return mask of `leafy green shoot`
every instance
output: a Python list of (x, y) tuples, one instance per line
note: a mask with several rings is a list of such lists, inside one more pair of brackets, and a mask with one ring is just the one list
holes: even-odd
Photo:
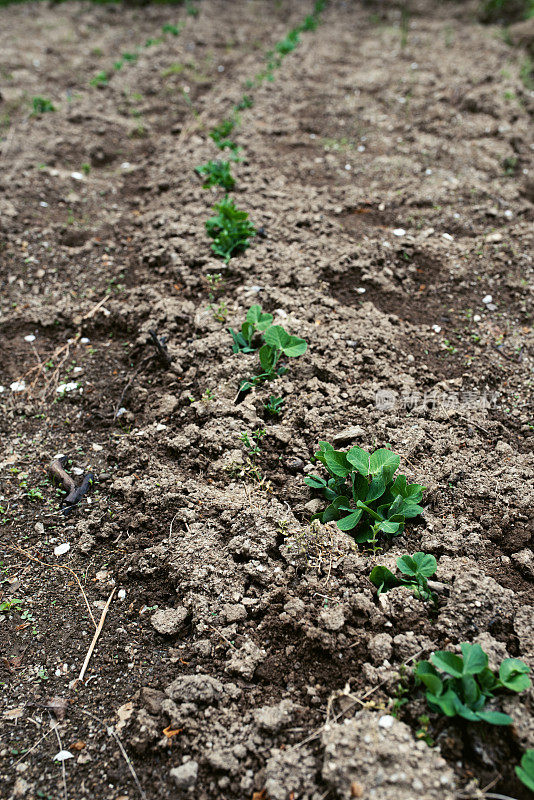
[(242, 432), (239, 437), (239, 439), (244, 445), (249, 457), (252, 459), (261, 452), (260, 442), (266, 433), (265, 429), (256, 429), (250, 437), (247, 432)]
[(48, 112), (53, 112), (57, 110), (50, 100), (41, 96), (36, 96), (32, 98), (32, 116), (36, 116)]
[(263, 312), (260, 305), (255, 304), (248, 310), (245, 321), (238, 332), (231, 328), (228, 329), (233, 339), (234, 344), (232, 348), (234, 353), (251, 353), (256, 351), (260, 345), (253, 346), (252, 341), (255, 334), (259, 332), (263, 332), (272, 325), (273, 319), (273, 315)]
[(236, 112), (248, 109), (253, 107), (254, 103), (253, 99), (250, 95), (244, 94), (242, 98), (234, 107), (234, 109)]
[(179, 36), (182, 30), (183, 26), (178, 26), (168, 23), (167, 23), (162, 26), (162, 32), (165, 34), (170, 34), (174, 36)]
[(272, 416), (279, 416), (282, 411), (282, 407), (285, 402), (284, 398), (278, 397), (271, 395), (269, 398), (268, 402), (263, 405), (264, 409)]
[(387, 449), (380, 449), (370, 454), (356, 445), (347, 452), (336, 451), (330, 443), (321, 441), (313, 459), (324, 466), (331, 477), (327, 479), (313, 474), (304, 479), (307, 485), (321, 492), (330, 503), (324, 511), (314, 516), (324, 523), (335, 520), (339, 529), (350, 533), (358, 543), (369, 543), (376, 552), (378, 536), (383, 535), (391, 536), (400, 534), (404, 528), (405, 521), (418, 516), (423, 510), (420, 504), (425, 487), (418, 484), (408, 484), (405, 474), (393, 477), (400, 464), (400, 457)]
[(238, 123), (239, 120), (236, 114), (235, 117), (224, 120), (211, 131), (209, 135), (219, 149), (230, 149), (235, 154), (240, 150), (237, 144), (228, 138)]
[(393, 574), (387, 567), (379, 565), (374, 567), (370, 575), (370, 581), (378, 588), (378, 595), (398, 586), (405, 586), (413, 588), (415, 596), (424, 601), (436, 601), (436, 595), (428, 588), (428, 578), (435, 574), (438, 565), (434, 556), (417, 551), (413, 556), (404, 555), (397, 559), (397, 568), (405, 577), (399, 577)]
[(214, 253), (224, 259), (227, 264), (235, 254), (243, 251), (250, 246), (250, 237), (255, 236), (256, 230), (248, 218), (248, 213), (237, 209), (233, 201), (227, 196), (213, 207), (217, 214), (206, 221), (205, 225), (208, 234), (213, 240), (212, 249)]
[(94, 76), (90, 81), (90, 85), (95, 87), (100, 88), (106, 87), (109, 83), (109, 79), (108, 75), (105, 71), (101, 71)]
[(534, 792), (534, 749), (529, 749), (523, 754), (520, 766), (515, 766), (515, 772), (522, 783), (529, 789)]
[[(485, 709), (486, 704), (496, 693), (505, 690), (518, 693), (530, 688), (529, 667), (520, 660), (515, 658), (503, 659), (497, 676), (488, 666), (488, 657), (479, 644), (461, 643), (462, 657), (450, 651), (435, 651), (429, 661), (422, 661), (417, 664), (415, 673), (416, 683), (425, 685), (427, 702), (432, 711), (439, 711), (449, 717), (459, 716), (471, 722), (486, 722), (496, 725), (509, 725), (514, 722), (509, 715), (497, 711)], [(446, 673), (444, 677), (438, 673)]]
[(230, 171), (230, 164), (228, 161), (216, 160), (211, 160), (205, 164), (195, 167), (195, 173), (206, 178), (202, 188), (210, 188), (217, 185), (222, 187), (228, 191), (234, 188), (235, 181)]

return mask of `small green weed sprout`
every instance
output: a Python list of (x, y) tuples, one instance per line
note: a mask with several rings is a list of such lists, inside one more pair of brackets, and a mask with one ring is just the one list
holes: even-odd
[[(246, 320), (238, 333), (230, 327), (229, 331), (234, 341), (232, 348), (234, 353), (252, 353), (259, 349), (259, 355), (262, 371), (250, 380), (243, 381), (240, 386), (240, 391), (245, 392), (264, 381), (280, 377), (287, 371), (287, 367), (277, 366), (280, 359), (283, 355), (290, 357), (297, 357), (304, 354), (307, 349), (307, 343), (299, 337), (288, 334), (282, 326), (272, 324), (273, 318), (271, 314), (263, 313), (260, 305), (253, 305), (247, 313)], [(264, 341), (255, 344), (253, 340), (256, 333), (260, 334)]]
[(233, 189), (235, 185), (235, 181), (230, 172), (230, 164), (228, 161), (216, 160), (211, 160), (205, 164), (195, 167), (195, 173), (206, 178), (203, 184), (203, 188), (207, 189), (218, 185), (229, 191)]
[(234, 118), (224, 120), (211, 131), (209, 135), (219, 149), (229, 149), (236, 155), (239, 149), (237, 144), (228, 138), (238, 123), (238, 117), (234, 115)]
[(83, 163), (81, 166), (81, 170), (83, 174), (87, 176), (90, 174), (91, 170), (91, 165), (88, 163)]
[(94, 87), (101, 88), (106, 87), (109, 83), (109, 76), (105, 71), (101, 71), (94, 76), (90, 81), (90, 85)]
[(244, 94), (242, 98), (234, 107), (234, 109), (236, 112), (248, 109), (253, 107), (254, 103), (253, 99), (250, 95)]
[(224, 284), (224, 280), (221, 273), (212, 273), (206, 275), (206, 279), (209, 289), (208, 297), (210, 302), (209, 303), (208, 308), (212, 313), (213, 317), (216, 321), (223, 322), (225, 321), (228, 314), (227, 304), (222, 299), (215, 307), (216, 294), (222, 290)]
[(517, 173), (519, 161), (516, 156), (511, 156), (503, 158), (502, 165), (504, 174), (510, 177), (514, 176)]
[(304, 479), (311, 488), (319, 490), (330, 503), (322, 513), (315, 515), (324, 523), (335, 520), (339, 529), (350, 533), (358, 543), (370, 543), (374, 550), (379, 534), (398, 535), (403, 531), (406, 519), (417, 517), (423, 510), (420, 504), (425, 487), (418, 484), (408, 484), (405, 474), (393, 477), (400, 464), (400, 457), (387, 449), (380, 449), (370, 454), (355, 445), (348, 452), (336, 451), (330, 443), (321, 441), (313, 459), (322, 463), (331, 477), (327, 480), (314, 474)]
[(242, 432), (239, 437), (239, 439), (244, 445), (248, 455), (252, 459), (261, 452), (260, 442), (266, 433), (265, 429), (256, 429), (251, 436), (246, 432)]
[(227, 264), (235, 253), (241, 252), (248, 248), (250, 243), (249, 238), (255, 235), (256, 230), (248, 219), (248, 212), (238, 210), (233, 201), (226, 195), (224, 199), (213, 207), (218, 214), (205, 222), (208, 235), (214, 240), (211, 248), (215, 254), (223, 258)]
[(438, 565), (434, 556), (417, 551), (413, 556), (404, 555), (397, 559), (397, 569), (407, 577), (401, 578), (394, 575), (387, 567), (379, 565), (374, 567), (368, 579), (378, 588), (378, 595), (398, 586), (407, 586), (413, 588), (415, 596), (426, 601), (430, 600), (435, 601), (435, 596), (428, 586), (428, 578), (435, 574)]
[[(426, 687), (426, 699), (432, 711), (440, 711), (448, 717), (459, 716), (471, 722), (483, 721), (496, 725), (509, 725), (514, 722), (509, 715), (491, 710), (485, 710), (486, 703), (498, 691), (506, 690), (518, 693), (530, 688), (529, 667), (520, 660), (513, 658), (504, 659), (500, 666), (498, 677), (488, 666), (488, 657), (479, 644), (461, 643), (462, 657), (450, 651), (438, 651), (432, 654), (430, 661), (422, 661), (417, 664), (415, 674), (416, 682)], [(439, 672), (444, 673), (447, 677), (440, 677)]]
[(520, 766), (515, 766), (515, 772), (522, 783), (529, 789), (534, 792), (534, 749), (529, 749), (523, 754)]
[(55, 107), (50, 100), (41, 96), (36, 96), (32, 98), (32, 116), (36, 116), (44, 113), (57, 111)]
[(268, 402), (264, 404), (264, 408), (270, 415), (275, 416), (279, 416), (282, 411), (282, 407), (285, 402), (284, 398), (278, 397), (271, 395), (269, 398)]
[(13, 610), (16, 611), (22, 611), (23, 600), (14, 598), (13, 599), (7, 600), (0, 603), (0, 613), (5, 613)]
[(162, 26), (162, 32), (165, 34), (170, 34), (174, 36), (179, 36), (181, 32), (183, 26), (178, 26), (168, 23), (167, 23)]

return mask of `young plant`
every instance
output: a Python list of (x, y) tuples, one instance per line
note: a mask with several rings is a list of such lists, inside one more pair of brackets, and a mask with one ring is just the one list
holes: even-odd
[(405, 586), (413, 588), (415, 596), (424, 601), (431, 600), (435, 602), (436, 597), (428, 586), (428, 578), (435, 574), (438, 565), (434, 556), (417, 551), (413, 556), (404, 555), (397, 559), (397, 568), (406, 578), (396, 577), (387, 567), (379, 565), (374, 567), (368, 579), (378, 588), (378, 596), (382, 592), (398, 586)]
[(220, 150), (229, 149), (235, 154), (238, 152), (239, 148), (237, 144), (228, 138), (238, 123), (238, 119), (236, 115), (234, 118), (224, 120), (211, 131), (209, 136)]
[(169, 23), (167, 23), (162, 26), (162, 32), (165, 34), (170, 34), (174, 36), (178, 36), (181, 32), (183, 26), (179, 27)]
[(227, 329), (233, 338), (234, 343), (232, 348), (234, 353), (251, 353), (256, 351), (259, 346), (253, 346), (252, 341), (255, 333), (263, 332), (272, 325), (273, 317), (271, 314), (263, 313), (260, 305), (255, 304), (247, 311), (246, 320), (242, 325), (240, 331), (238, 332), (231, 328)]
[(235, 181), (230, 172), (230, 165), (229, 161), (211, 160), (205, 164), (195, 167), (195, 173), (206, 178), (203, 184), (203, 188), (207, 189), (218, 185), (229, 191), (233, 189), (235, 185)]
[(107, 86), (109, 82), (109, 77), (105, 71), (101, 71), (94, 76), (90, 81), (90, 85), (98, 88), (102, 88)]
[(277, 416), (281, 414), (282, 407), (285, 402), (283, 398), (271, 395), (267, 403), (263, 407), (269, 414), (273, 416)]
[(233, 107), (236, 112), (251, 108), (253, 107), (254, 103), (253, 99), (250, 95), (244, 94), (241, 100)]
[(56, 109), (52, 102), (46, 98), (40, 96), (32, 97), (32, 116), (39, 115), (48, 112), (52, 112), (56, 111)]
[[(432, 654), (430, 661), (422, 661), (418, 663), (415, 672), (416, 681), (426, 687), (426, 698), (430, 708), (434, 711), (440, 711), (448, 717), (459, 716), (471, 722), (483, 721), (496, 725), (509, 725), (514, 722), (509, 715), (491, 710), (485, 710), (486, 703), (496, 692), (504, 690), (518, 693), (530, 688), (529, 667), (520, 660), (513, 658), (504, 659), (500, 666), (498, 677), (488, 666), (488, 657), (479, 644), (461, 643), (462, 657), (450, 651), (438, 651)], [(445, 673), (446, 677), (440, 676), (438, 672)]]
[(249, 238), (255, 235), (256, 230), (248, 219), (248, 212), (238, 210), (233, 201), (226, 195), (222, 201), (213, 207), (218, 214), (206, 221), (206, 229), (209, 236), (214, 240), (211, 249), (228, 263), (233, 255), (246, 249), (250, 243)]
[(515, 766), (515, 772), (522, 783), (529, 789), (534, 792), (534, 749), (529, 749), (523, 754), (520, 766)]
[(249, 457), (254, 461), (254, 457), (261, 452), (261, 448), (259, 444), (266, 433), (265, 429), (257, 429), (252, 434), (251, 438), (248, 433), (242, 432), (239, 437), (239, 440), (242, 441)]
[(304, 479), (305, 483), (312, 488), (319, 490), (330, 503), (324, 511), (316, 515), (323, 523), (335, 520), (339, 529), (350, 533), (358, 543), (369, 542), (375, 548), (379, 534), (398, 535), (403, 531), (406, 519), (417, 517), (423, 510), (420, 504), (425, 487), (418, 484), (408, 484), (405, 475), (398, 475), (394, 481), (394, 474), (400, 465), (400, 457), (387, 449), (380, 449), (370, 454), (355, 445), (348, 452), (336, 451), (330, 443), (321, 441), (313, 459), (322, 463), (331, 477), (327, 480), (314, 474)]

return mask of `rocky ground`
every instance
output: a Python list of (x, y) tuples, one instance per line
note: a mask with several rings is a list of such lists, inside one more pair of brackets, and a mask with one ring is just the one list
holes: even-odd
[[(475, 3), (411, 1), (408, 15), (393, 3), (330, 1), (317, 30), (302, 34), (300, 45), (259, 89), (235, 134), (244, 160), (235, 166), (235, 201), (262, 231), (228, 266), (213, 254), (203, 225), (222, 192), (203, 189), (193, 167), (218, 156), (208, 132), (242, 96), (244, 83), (264, 67), (265, 53), (311, 10), (306, 0), (201, 0), (180, 7), (26, 3), (0, 8), (0, 282), (0, 395), (1, 681), (0, 796), (7, 798), (252, 798), (256, 800), (476, 798), (478, 785), (519, 799), (529, 796), (512, 769), (534, 740), (531, 691), (501, 697), (496, 706), (515, 718), (510, 729), (453, 721), (430, 711), (411, 674), (414, 661), (465, 642), (482, 643), (493, 667), (509, 655), (534, 663), (532, 629), (533, 375), (532, 324), (533, 180), (531, 123), (534, 100), (524, 48), (514, 46), (514, 30), (478, 22)], [(396, 451), (409, 478), (427, 486), (423, 514), (373, 556), (332, 524), (309, 523), (323, 504), (303, 482), (319, 440)], [(309, 345), (284, 377), (235, 400), (240, 380), (251, 377), (255, 356), (233, 354), (227, 326), (238, 327), (254, 302)], [(378, 596), (368, 577), (373, 566), (419, 550), (436, 556), (439, 599), (436, 611), (402, 587)], [(74, 479), (92, 471), (93, 488), (69, 516), (63, 514), (46, 468), (58, 452), (69, 456)], [(251, 465), (239, 435), (265, 429), (260, 451)], [(109, 610), (82, 682), (76, 681), (107, 601)], [(150, 344), (149, 329), (166, 338), (170, 367)], [(263, 408), (271, 394), (285, 398), (282, 415), (274, 419)], [(31, 115), (35, 96), (49, 98), (56, 111)], [(139, 47), (140, 56), (114, 71), (114, 61)], [(90, 85), (101, 71), (111, 76), (106, 86)], [(161, 29), (177, 24), (179, 36)]]

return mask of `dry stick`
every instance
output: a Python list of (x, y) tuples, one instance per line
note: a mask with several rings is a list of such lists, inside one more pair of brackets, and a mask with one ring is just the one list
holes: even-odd
[(70, 572), (77, 582), (82, 594), (91, 619), (96, 629), (97, 624), (93, 615), (86, 595), (79, 579), (75, 572), (69, 566), (58, 564), (49, 564), (31, 555), (19, 547), (15, 547), (7, 544), (5, 546), (9, 549), (13, 550), (22, 554), (29, 559), (34, 561), (46, 567), (54, 569), (64, 569)]
[[(66, 772), (65, 763), (63, 759), (61, 762), (64, 793), (65, 800), (68, 800), (68, 796), (66, 778)], [(61, 752), (63, 749), (61, 739), (59, 734), (57, 722), (54, 722), (53, 729), (56, 735), (58, 742), (60, 750)], [(50, 718), (52, 722), (52, 717), (49, 711)]]
[(130, 760), (124, 748), (120, 739), (112, 726), (108, 726), (101, 720), (93, 714), (75, 706), (72, 706), (73, 709), (91, 718), (103, 727), (109, 735), (113, 737), (117, 744), (125, 760), (143, 800), (148, 800), (148, 799), (141, 785)]
[(111, 601), (116, 590), (116, 587), (113, 587), (102, 613), (101, 617), (88, 651), (77, 681), (83, 681), (84, 675), (88, 665), (105, 620)]
[(179, 512), (176, 512), (170, 524), (170, 527), (168, 541), (170, 544), (172, 535), (173, 524)]
[[(327, 724), (334, 723), (346, 713), (359, 703), (363, 705), (363, 701), (377, 690), (390, 679), (386, 678), (362, 696), (362, 698), (355, 698), (353, 703), (339, 713), (330, 720), (328, 718), (329, 711), (334, 701), (339, 697), (346, 696), (343, 692), (333, 693), (329, 699), (327, 705), (327, 722), (318, 729), (312, 734), (304, 740), (295, 745), (296, 748), (301, 747), (318, 737)], [(412, 661), (424, 652), (423, 648), (404, 662), (402, 666), (406, 666)]]

